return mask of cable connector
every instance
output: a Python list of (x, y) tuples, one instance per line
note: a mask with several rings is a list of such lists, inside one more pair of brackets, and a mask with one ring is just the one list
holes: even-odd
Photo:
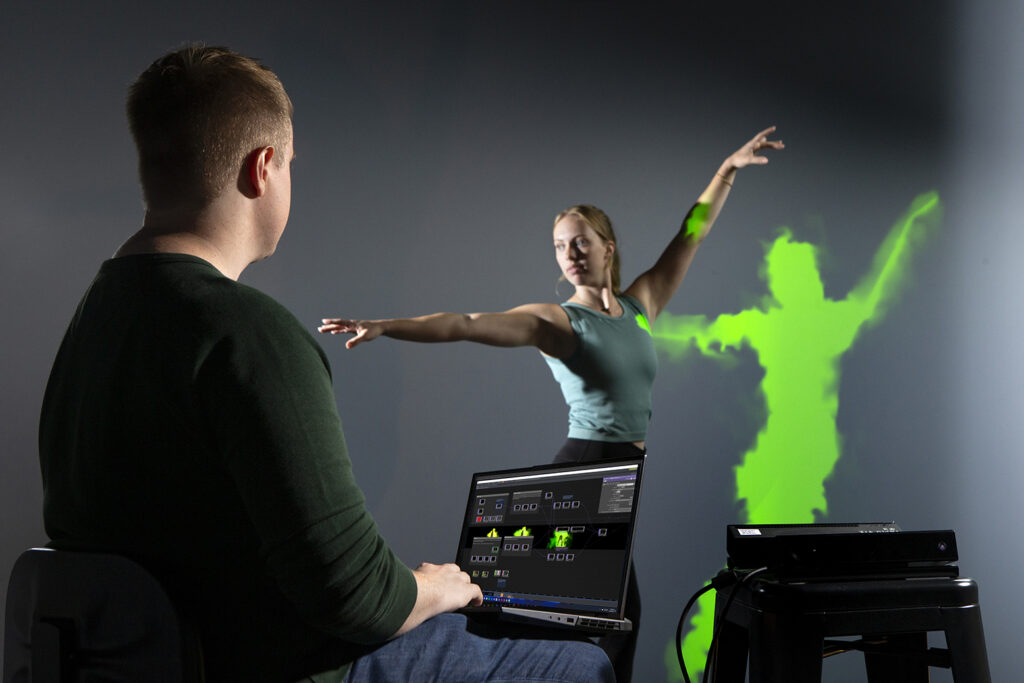
[(710, 584), (716, 591), (734, 584), (740, 581), (742, 577), (737, 574), (735, 570), (729, 569), (722, 569), (711, 579)]

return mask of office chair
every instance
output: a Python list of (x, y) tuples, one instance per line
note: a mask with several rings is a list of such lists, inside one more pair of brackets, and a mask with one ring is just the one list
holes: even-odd
[(3, 683), (62, 683), (99, 680), (117, 682), (195, 683), (204, 681), (201, 649), (197, 635), (177, 611), (159, 581), (134, 561), (118, 555), (33, 548), (23, 552), (14, 565), (8, 586), (5, 621)]

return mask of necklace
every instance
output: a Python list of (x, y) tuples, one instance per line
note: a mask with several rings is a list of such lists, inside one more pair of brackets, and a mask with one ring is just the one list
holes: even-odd
[(594, 304), (588, 302), (577, 296), (574, 296), (569, 300), (592, 310), (596, 310), (607, 315), (611, 315), (611, 310), (610, 306), (606, 305), (603, 300)]

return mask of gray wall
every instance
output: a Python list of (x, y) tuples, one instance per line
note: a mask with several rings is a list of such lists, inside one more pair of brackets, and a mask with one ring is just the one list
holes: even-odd
[[(276, 256), (247, 270), (242, 279), (279, 298), (312, 327), (324, 314), (366, 317), (503, 308), (558, 298), (548, 232), (554, 213), (573, 202), (598, 203), (618, 227), (626, 281), (652, 262), (723, 157), (763, 126), (776, 123), (788, 147), (766, 167), (746, 170), (669, 311), (712, 315), (744, 309), (765, 292), (757, 275), (765, 243), (784, 225), (826, 251), (821, 265), (828, 295), (840, 299), (866, 270), (881, 238), (917, 192), (937, 188), (946, 203), (946, 218), (936, 238), (915, 257), (912, 280), (883, 323), (864, 333), (842, 359), (838, 424), (845, 452), (827, 486), (830, 521), (896, 520), (905, 528), (955, 528), (960, 542), (962, 572), (980, 580), (994, 680), (1010, 680), (1020, 601), (1009, 569), (1024, 560), (1021, 544), (1008, 534), (1020, 520), (1022, 376), (1016, 205), (1022, 176), (1022, 11), (990, 0), (969, 3), (790, 3), (767, 14), (754, 3), (636, 5), (500, 2), (405, 6), (394, 3), (237, 3), (233, 8), (194, 2), (141, 10), (137, 3), (0, 3), (0, 126), (5, 138), (0, 173), (0, 345), (0, 519), (0, 580), (23, 548), (44, 542), (34, 429), (46, 376), (67, 320), (96, 268), (142, 220), (132, 151), (122, 114), (124, 88), (154, 57), (186, 40), (202, 40), (260, 57), (280, 75), (296, 104), (293, 215)], [(358, 479), (386, 536), (407, 563), (451, 559), (470, 471), (547, 461), (565, 436), (565, 405), (536, 351), (377, 342), (346, 353), (339, 339), (324, 339)], [(731, 371), (696, 357), (683, 364), (662, 357), (649, 440), (651, 459), (636, 560), (646, 606), (637, 680), (672, 679), (663, 662), (684, 600), (724, 561), (724, 526), (737, 519), (732, 470), (760, 427), (759, 366), (748, 352)], [(864, 680), (860, 660), (848, 655), (827, 660), (827, 680)]]

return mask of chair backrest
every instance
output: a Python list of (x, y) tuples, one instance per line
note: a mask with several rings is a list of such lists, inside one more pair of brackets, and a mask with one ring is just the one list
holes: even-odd
[(3, 683), (60, 683), (79, 680), (140, 681), (191, 683), (203, 680), (202, 654), (197, 636), (179, 614), (157, 579), (134, 561), (115, 555), (34, 548), (24, 552), (15, 563), (8, 586), (5, 622)]

